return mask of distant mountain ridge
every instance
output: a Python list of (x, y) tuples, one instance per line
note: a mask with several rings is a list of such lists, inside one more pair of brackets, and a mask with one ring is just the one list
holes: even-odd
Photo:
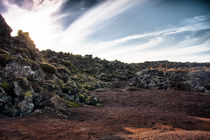
[(128, 85), (143, 88), (168, 89), (196, 91), (204, 91), (208, 92), (210, 89), (210, 63), (183, 63), (163, 61), (153, 62), (149, 62), (134, 64), (128, 64), (118, 61), (112, 61), (102, 60), (99, 58), (94, 58), (90, 55), (83, 56), (60, 52), (57, 53), (51, 50), (39, 51), (35, 46), (28, 33), (19, 31), (17, 37), (11, 37), (10, 34), (12, 30), (7, 24), (2, 16), (0, 14), (0, 113), (9, 116), (23, 116), (34, 112), (38, 113), (51, 110), (60, 114), (69, 114), (66, 110), (70, 107), (85, 105), (98, 105), (102, 102), (96, 97), (90, 94), (93, 91), (99, 91), (105, 88), (114, 88), (114, 84), (115, 84), (125, 80)]

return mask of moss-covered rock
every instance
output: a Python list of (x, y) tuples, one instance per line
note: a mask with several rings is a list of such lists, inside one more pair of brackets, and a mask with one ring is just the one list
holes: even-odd
[(24, 94), (25, 97), (32, 97), (32, 94), (30, 90), (27, 90)]
[(94, 73), (95, 69), (94, 67), (88, 67), (82, 70), (84, 71), (82, 72), (91, 73), (89, 74)]
[(73, 101), (65, 101), (65, 102), (68, 108), (69, 107), (76, 107), (80, 105)]
[(63, 92), (69, 94), (70, 95), (74, 95), (78, 93), (79, 91), (78, 87), (75, 82), (72, 81), (70, 82), (65, 83), (64, 87), (62, 89)]
[(0, 88), (1, 87), (8, 93), (14, 92), (13, 91), (14, 86), (10, 83), (8, 82), (4, 82), (0, 84)]
[(39, 83), (35, 82), (30, 82), (31, 87), (32, 87), (35, 92), (40, 93), (41, 91), (41, 85), (40, 87)]
[(59, 80), (57, 81), (58, 87), (62, 88), (64, 85), (64, 84), (63, 80)]
[(68, 69), (64, 66), (59, 66), (61, 67), (57, 67), (57, 71), (60, 73), (65, 73), (70, 74), (70, 70)]
[(65, 66), (69, 69), (72, 71), (70, 72), (78, 72), (78, 71), (77, 67), (73, 64), (72, 65), (71, 61), (63, 59), (60, 59), (60, 64), (64, 65)]
[(3, 66), (4, 66), (10, 62), (14, 60), (15, 60), (15, 58), (7, 54), (0, 54), (0, 65)]
[(30, 58), (29, 50), (26, 48), (21, 48), (17, 47), (19, 48), (15, 48), (15, 51), (20, 54), (22, 54), (20, 55), (24, 58)]
[(60, 59), (61, 64), (65, 65), (66, 66), (71, 66), (72, 65), (70, 61), (64, 59)]
[(66, 109), (66, 105), (65, 101), (58, 96), (56, 95), (55, 95), (51, 98), (50, 98), (49, 102), (47, 102), (46, 106), (48, 106), (60, 111), (65, 111)]
[(82, 103), (89, 105), (96, 105), (100, 103), (101, 101), (97, 98), (95, 96), (91, 96), (86, 94), (79, 94), (79, 101)]
[(85, 103), (88, 97), (88, 96), (83, 94), (79, 94), (79, 101), (83, 103)]
[(91, 91), (97, 89), (97, 86), (95, 85), (93, 85), (86, 83), (82, 85), (83, 90), (86, 90)]
[(46, 90), (51, 92), (55, 89), (56, 85), (51, 83), (44, 83), (42, 86), (42, 88)]
[(21, 85), (21, 87), (27, 90), (31, 89), (30, 88), (29, 83), (27, 79), (28, 78), (17, 76), (15, 80), (19, 82)]
[(48, 63), (44, 63), (40, 64), (41, 68), (46, 72), (51, 74), (55, 74), (56, 72), (56, 68), (52, 65)]
[(9, 54), (9, 52), (5, 50), (1, 49), (0, 50), (0, 54)]

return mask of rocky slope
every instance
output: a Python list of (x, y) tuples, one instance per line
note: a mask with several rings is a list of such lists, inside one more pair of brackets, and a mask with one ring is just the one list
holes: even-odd
[(94, 58), (90, 55), (82, 56), (78, 55), (74, 55), (70, 53), (56, 52), (50, 50), (40, 51), (36, 48), (28, 33), (19, 31), (17, 37), (11, 37), (10, 34), (12, 30), (7, 24), (2, 16), (0, 14), (0, 113), (9, 116), (21, 116), (35, 112), (37, 113), (49, 110), (60, 113), (68, 113), (66, 109), (73, 106), (88, 105), (96, 105), (100, 103), (99, 99), (91, 95), (91, 91), (103, 88), (111, 88), (121, 81), (128, 81), (125, 83), (135, 86), (143, 88), (171, 89), (201, 91), (207, 91), (210, 89), (209, 80), (210, 75), (209, 71), (210, 67), (209, 63), (174, 63), (166, 61), (154, 62), (148, 62), (136, 64), (128, 64), (117, 61), (112, 61), (102, 60), (98, 58)]
[[(43, 52), (39, 52), (39, 50), (35, 48), (34, 42), (30, 39), (29, 34), (21, 31), (18, 32), (18, 36), (14, 37), (11, 37), (10, 34), (12, 30), (6, 23), (3, 17), (0, 15), (0, 113), (10, 116), (20, 116), (28, 114), (34, 112), (40, 112), (40, 110), (53, 110), (59, 112), (65, 112), (66, 108), (74, 106), (78, 106), (82, 104), (95, 105), (100, 101), (95, 97), (85, 94), (89, 90), (93, 89), (97, 87), (102, 87), (107, 86), (107, 83), (95, 79), (93, 76), (81, 73), (75, 69), (71, 68), (68, 64), (72, 63), (67, 61), (64, 63), (65, 59), (60, 59), (57, 63), (51, 59), (55, 58), (55, 56), (48, 60), (47, 56), (51, 54), (49, 51)], [(60, 54), (65, 56), (66, 54)]]

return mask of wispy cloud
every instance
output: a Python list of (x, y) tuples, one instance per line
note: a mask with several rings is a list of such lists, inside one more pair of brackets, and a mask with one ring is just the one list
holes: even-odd
[(132, 40), (141, 39), (149, 37), (151, 38), (158, 37), (162, 37), (164, 36), (176, 34), (189, 31), (192, 32), (203, 30), (210, 29), (210, 26), (207, 24), (199, 23), (195, 23), (197, 24), (188, 25), (180, 27), (175, 27), (166, 29), (159, 31), (152, 32), (140, 34), (136, 34), (127, 36), (122, 38), (110, 41), (104, 42), (100, 42), (96, 43), (96, 42), (94, 43), (98, 46), (96, 50), (98, 50), (106, 48), (112, 46), (118, 45)]
[(129, 54), (132, 55), (134, 51), (135, 52), (141, 52), (141, 50), (148, 49), (155, 46), (159, 44), (163, 41), (162, 38), (158, 37), (154, 38), (153, 38), (148, 41), (148, 42), (141, 44), (130, 46), (125, 46), (121, 48), (112, 48), (101, 50), (97, 50), (99, 51), (95, 52), (97, 55), (103, 58), (116, 59), (115, 57), (119, 55), (125, 54)]
[(133, 51), (132, 53), (126, 52), (114, 56), (110, 56), (110, 60), (118, 59), (122, 61), (129, 62), (136, 62), (140, 60), (143, 61), (150, 61), (165, 60), (174, 61), (178, 61), (187, 62), (185, 61), (194, 62), (204, 62), (204, 61), (208, 62), (210, 59), (210, 55), (206, 55), (200, 56), (194, 54), (199, 53), (210, 51), (209, 42), (210, 44), (209, 40), (201, 44), (192, 46), (184, 47), (183, 48), (178, 45), (180, 44), (177, 44), (177, 46), (173, 48), (164, 49), (160, 49), (151, 51)]
[[(63, 45), (65, 49), (68, 45), (73, 46), (82, 46), (81, 42), (85, 42), (88, 36), (92, 34), (98, 30), (106, 26), (106, 24), (110, 22), (113, 18), (121, 14), (133, 6), (134, 6), (138, 3), (139, 4), (145, 1), (146, 0), (133, 0), (131, 3), (130, 0), (119, 0), (111, 1), (113, 0), (109, 0), (91, 10), (84, 15), (73, 23), (67, 30), (63, 36), (60, 38), (62, 38), (61, 42), (66, 42)], [(78, 48), (71, 47), (72, 51), (73, 51)], [(84, 48), (79, 48), (82, 49)]]
[(208, 20), (208, 16), (197, 16), (193, 18), (188, 18), (182, 21), (183, 24), (188, 24), (202, 22), (206, 22), (204, 21)]
[[(198, 53), (205, 52), (210, 50), (210, 44), (209, 40), (202, 42), (202, 38), (208, 38), (209, 34), (195, 38), (191, 35), (199, 31), (206, 30), (210, 30), (210, 22), (206, 22), (206, 20), (202, 20), (196, 17), (192, 19), (198, 21), (192, 23), (189, 19), (189, 22), (185, 22), (186, 25), (179, 27), (174, 27), (158, 31), (140, 34), (129, 35), (129, 36), (114, 40), (105, 42), (100, 42), (96, 44), (97, 48), (92, 50), (94, 55), (111, 60), (118, 59), (122, 61), (129, 62), (138, 62), (139, 60), (144, 61), (153, 60), (151, 61), (160, 60), (170, 60), (174, 61), (178, 60), (183, 61), (195, 61), (195, 59), (187, 59), (182, 56), (189, 56)], [(161, 48), (159, 45), (169, 38), (174, 35), (178, 36), (186, 32), (190, 32), (187, 38), (182, 41), (176, 43), (175, 45), (173, 44), (167, 48)], [(134, 45), (130, 45), (124, 46), (123, 44), (130, 41), (135, 40), (144, 40), (149, 38), (150, 41), (142, 44), (142, 43)], [(152, 47), (159, 47), (159, 50), (153, 50)], [(196, 61), (201, 61), (201, 60), (205, 61), (208, 59), (199, 59)], [(116, 48), (112, 46), (118, 46), (122, 44), (122, 47), (118, 47)], [(203, 17), (202, 17), (202, 19), (208, 19)], [(186, 59), (177, 59), (179, 58), (184, 58)], [(93, 43), (92, 46), (93, 49)]]

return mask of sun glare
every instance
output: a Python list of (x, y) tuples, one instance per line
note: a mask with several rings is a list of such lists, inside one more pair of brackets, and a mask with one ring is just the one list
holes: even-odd
[[(61, 29), (60, 25), (56, 23), (60, 16), (56, 16), (56, 12), (58, 11), (61, 6), (62, 2), (57, 0), (51, 1), (46, 1), (40, 5), (37, 4), (37, 0), (34, 2), (34, 6), (32, 10), (28, 11), (30, 10), (23, 9), (15, 5), (10, 4), (9, 8), (7, 13), (3, 14), (3, 16), (7, 18), (6, 19), (8, 23), (12, 28), (13, 29), (12, 36), (16, 36), (18, 31), (18, 30), (22, 29), (25, 32), (29, 32), (30, 36), (34, 41), (40, 50), (46, 49), (52, 46), (53, 42), (58, 35), (58, 34)], [(4, 2), (7, 3), (9, 2)]]

